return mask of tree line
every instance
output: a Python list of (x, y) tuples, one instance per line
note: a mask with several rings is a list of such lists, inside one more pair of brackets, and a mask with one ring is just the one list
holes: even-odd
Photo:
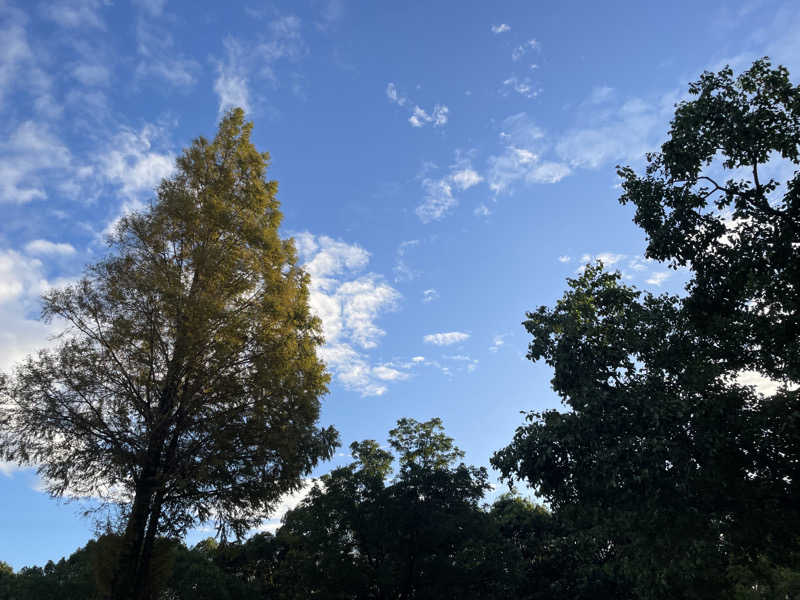
[[(370, 439), (350, 445), (354, 462), (324, 476), (274, 533), (243, 537), (339, 443), (335, 429), (316, 425), (328, 378), (315, 350), (322, 341), (318, 320), (308, 310), (308, 278), (298, 265), (292, 241), (280, 239), (276, 183), (265, 178), (268, 156), (255, 150), (241, 110), (226, 115), (213, 142), (200, 138), (178, 159), (176, 175), (163, 182), (150, 209), (121, 219), (108, 258), (88, 269), (83, 281), (44, 296), (44, 315), (70, 325), (57, 346), (28, 359), (0, 381), (0, 458), (37, 467), (53, 495), (97, 495), (119, 509), (122, 524), (59, 563), (13, 573), (0, 568), (0, 598), (48, 597), (131, 598), (623, 598), (800, 598), (800, 87), (793, 85), (786, 69), (761, 58), (737, 77), (730, 68), (703, 73), (677, 108), (661, 151), (649, 154), (643, 174), (621, 166), (622, 197), (647, 237), (647, 256), (691, 275), (683, 296), (638, 291), (600, 263), (588, 264), (555, 305), (530, 311), (523, 324), (531, 336), (528, 358), (553, 367), (552, 385), (565, 407), (528, 413), (509, 444), (490, 459), (507, 484), (527, 483), (541, 504), (507, 494), (486, 506), (487, 471), (461, 463), (462, 454), (437, 420), (402, 419), (389, 434), (389, 450)], [(219, 537), (188, 549), (179, 541), (189, 528), (211, 520), (219, 526)], [(765, 392), (741, 379), (748, 373), (772, 384)]]

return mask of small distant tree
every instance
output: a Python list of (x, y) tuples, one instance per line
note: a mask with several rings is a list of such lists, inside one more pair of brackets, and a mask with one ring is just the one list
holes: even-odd
[(52, 496), (98, 496), (120, 504), (127, 519), (111, 594), (118, 600), (151, 596), (147, 581), (156, 535), (178, 536), (197, 523), (215, 520), (222, 535), (241, 535), (267, 513), (281, 495), (299, 487), (301, 479), (320, 459), (330, 457), (338, 437), (333, 429), (316, 426), (328, 376), (315, 352), (322, 340), (319, 321), (308, 311), (308, 275), (298, 266), (292, 240), (281, 240), (277, 182), (265, 179), (269, 155), (257, 151), (250, 140), (252, 124), (245, 124), (242, 109), (226, 113), (212, 142), (200, 137), (177, 159), (176, 174), (162, 181), (150, 209), (123, 216), (111, 237), (109, 257), (89, 267), (80, 281), (44, 295), (44, 318), (68, 325), (55, 347), (28, 358), (3, 382), (0, 406), (0, 459), (37, 467)]

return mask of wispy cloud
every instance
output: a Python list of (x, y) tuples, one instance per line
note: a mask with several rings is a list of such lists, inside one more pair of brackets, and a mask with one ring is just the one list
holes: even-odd
[(417, 215), (423, 223), (428, 223), (440, 219), (454, 207), (459, 203), (453, 195), (451, 183), (446, 179), (433, 179), (427, 178), (422, 180), (422, 185), (424, 192), (424, 197), (422, 203), (418, 205), (415, 211)]
[(430, 334), (425, 335), (423, 338), (424, 343), (440, 346), (446, 346), (451, 345), (465, 341), (470, 337), (470, 334), (464, 332), (454, 331), (452, 332), (446, 332)]
[(451, 181), (462, 191), (466, 190), (478, 184), (483, 181), (483, 177), (480, 175), (470, 167), (466, 167), (462, 169), (458, 170), (450, 174)]
[(244, 63), (244, 52), (239, 41), (229, 36), (223, 42), (225, 59), (217, 64), (218, 76), (214, 83), (214, 90), (219, 98), (218, 112), (221, 113), (238, 106), (247, 112), (251, 112), (251, 103), (247, 77), (247, 69)]
[[(485, 179), (472, 168), (471, 161), (460, 152), (456, 152), (455, 162), (450, 166), (448, 175), (438, 178), (425, 176), (420, 180), (424, 194), (422, 202), (418, 205), (415, 212), (423, 223), (428, 223), (441, 219), (458, 205), (458, 200), (454, 195), (454, 190), (465, 191), (481, 183)], [(435, 169), (435, 165), (431, 165), (423, 170), (426, 174)]]
[(39, 12), (45, 18), (52, 21), (65, 28), (93, 28), (105, 30), (105, 23), (100, 13), (103, 6), (109, 5), (108, 1), (94, 0), (53, 0), (39, 5)]
[(45, 123), (32, 121), (25, 121), (16, 128), (5, 142), (0, 142), (0, 202), (20, 204), (47, 197), (46, 184), (48, 174), (54, 170), (64, 170), (71, 165), (72, 159), (71, 153), (61, 140), (55, 135)]
[(429, 112), (422, 108), (400, 92), (398, 87), (394, 82), (389, 82), (386, 87), (385, 91), (386, 95), (390, 102), (399, 106), (408, 108), (410, 112), (408, 120), (412, 127), (417, 128), (421, 128), (431, 123), (434, 127), (442, 127), (448, 122), (449, 116), (449, 109), (446, 105), (440, 104), (435, 104), (433, 110)]
[(665, 127), (674, 111), (674, 104), (678, 97), (676, 91), (648, 101), (638, 98), (631, 98), (615, 106), (605, 105), (598, 109), (592, 108), (606, 92), (594, 90), (580, 118), (586, 123), (582, 126), (571, 128), (561, 135), (555, 147), (557, 156), (572, 167), (595, 168), (611, 164), (617, 161), (633, 161), (643, 158), (645, 153), (658, 147), (664, 136)]
[(499, 350), (505, 343), (504, 339), (509, 334), (498, 334), (493, 337), (492, 345), (488, 348), (490, 352), (495, 353), (499, 351)]
[(103, 152), (99, 159), (101, 175), (109, 182), (120, 186), (121, 192), (129, 199), (137, 198), (142, 192), (151, 193), (164, 177), (168, 177), (175, 169), (175, 157), (172, 153), (155, 150), (154, 146), (159, 138), (164, 135), (163, 129), (148, 123), (138, 131), (125, 128), (115, 135), (109, 149)]
[(491, 26), (491, 32), (495, 34), (501, 34), (509, 31), (512, 29), (508, 24), (503, 23)]
[(511, 56), (513, 61), (518, 61), (529, 52), (533, 50), (540, 50), (540, 45), (538, 41), (534, 39), (530, 39), (514, 48)]
[[(297, 62), (308, 54), (309, 50), (302, 34), (302, 21), (294, 15), (284, 15), (269, 22), (261, 39), (247, 42), (229, 35), (223, 42), (224, 58), (217, 61), (218, 76), (214, 84), (214, 90), (219, 97), (219, 111), (222, 112), (232, 107), (238, 106), (249, 112), (255, 108), (254, 98), (250, 88), (250, 80), (255, 79), (267, 80), (277, 87), (280, 83), (275, 70), (279, 61)], [(296, 88), (297, 80), (292, 81), (292, 87)]]
[(177, 51), (173, 37), (168, 28), (153, 20), (162, 15), (165, 2), (161, 0), (142, 0), (138, 2), (143, 12), (137, 20), (136, 28), (137, 50), (139, 58), (135, 73), (139, 81), (157, 80), (168, 84), (179, 91), (188, 92), (196, 82), (196, 76), (200, 69), (200, 64)]
[(418, 272), (409, 266), (406, 259), (406, 254), (413, 248), (419, 246), (419, 240), (408, 240), (400, 243), (396, 251), (394, 270), (396, 282), (406, 282), (417, 278)]
[(407, 99), (398, 92), (397, 86), (391, 82), (387, 84), (386, 91), (387, 98), (392, 102), (400, 106), (405, 106)]
[(660, 271), (652, 273), (650, 277), (646, 281), (646, 283), (657, 286), (661, 286), (661, 284), (672, 274), (668, 271)]
[(429, 303), (439, 298), (440, 297), (439, 292), (435, 289), (431, 288), (423, 291), (422, 300), (423, 303)]
[(543, 130), (531, 121), (526, 113), (519, 113), (504, 120), (500, 137), (504, 147), (502, 152), (489, 158), (488, 182), (491, 190), (496, 194), (508, 192), (514, 184), (521, 181), (529, 184), (556, 183), (565, 177), (570, 173), (570, 169), (565, 163), (542, 159), (542, 153), (546, 151), (548, 144)]
[(431, 115), (420, 107), (415, 105), (412, 114), (408, 119), (410, 124), (414, 127), (419, 128), (424, 127), (427, 123), (432, 123), (434, 127), (441, 127), (447, 123), (449, 110), (447, 106), (436, 104)]
[(526, 98), (531, 99), (539, 95), (540, 90), (534, 87), (532, 80), (528, 77), (519, 78), (515, 76), (512, 76), (503, 81), (503, 86), (501, 89), (502, 94), (507, 94), (509, 90), (514, 92)]
[(33, 255), (68, 256), (76, 253), (75, 249), (70, 243), (58, 243), (43, 239), (38, 239), (30, 242), (25, 245), (25, 252)]

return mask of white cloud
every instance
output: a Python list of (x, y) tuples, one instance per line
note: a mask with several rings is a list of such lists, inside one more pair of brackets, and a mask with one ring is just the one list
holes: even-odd
[(590, 104), (601, 104), (610, 100), (614, 94), (614, 89), (608, 86), (595, 86), (592, 90), (587, 102)]
[(448, 120), (448, 116), (449, 110), (447, 106), (436, 104), (434, 108), (432, 116), (433, 122), (433, 127), (440, 127), (446, 124)]
[(0, 202), (23, 204), (35, 199), (43, 199), (47, 197), (44, 183), (46, 174), (53, 170), (63, 170), (70, 166), (71, 156), (69, 151), (45, 124), (32, 121), (24, 121), (12, 132), (6, 142), (0, 142)]
[(251, 108), (249, 91), (245, 68), (243, 64), (243, 51), (239, 42), (233, 38), (229, 37), (223, 41), (226, 55), (226, 60), (217, 64), (218, 76), (214, 83), (214, 90), (219, 97), (218, 113), (222, 113), (232, 108), (239, 107), (246, 112), (250, 112)]
[(483, 178), (475, 171), (470, 168), (466, 168), (450, 174), (451, 180), (460, 190), (464, 191), (478, 184), (483, 181)]
[(627, 256), (624, 254), (613, 253), (607, 252), (603, 252), (595, 255), (594, 260), (598, 260), (602, 262), (606, 267), (613, 265), (623, 260)]
[[(632, 98), (611, 109), (604, 105), (601, 109), (592, 109), (581, 118), (588, 123), (584, 126), (571, 129), (561, 136), (555, 148), (557, 156), (574, 167), (595, 168), (619, 161), (632, 161), (640, 159), (649, 151), (656, 149), (663, 139), (667, 124), (674, 111), (674, 104), (677, 99), (677, 93), (669, 93), (655, 100), (646, 101), (639, 98)], [(597, 97), (597, 92), (593, 92), (593, 96)]]
[(439, 294), (436, 289), (430, 288), (432, 289), (427, 289), (423, 291), (423, 295), (422, 300), (423, 303), (429, 303), (439, 298)]
[(400, 243), (396, 251), (396, 255), (395, 264), (393, 268), (396, 282), (406, 282), (417, 278), (418, 272), (408, 265), (405, 257), (409, 250), (419, 245), (419, 240), (408, 240)]
[(281, 521), (289, 511), (298, 507), (311, 491), (315, 485), (323, 485), (317, 480), (309, 478), (303, 480), (299, 489), (283, 495), (278, 502), (272, 509), (269, 514), (269, 518), (256, 528), (257, 531), (274, 533), (281, 525)]
[(496, 195), (511, 191), (513, 185), (519, 182), (530, 184), (556, 183), (571, 173), (567, 164), (542, 159), (542, 154), (547, 150), (547, 142), (543, 130), (531, 121), (525, 112), (510, 116), (503, 121), (500, 137), (505, 149), (499, 154), (490, 156), (487, 178), (490, 189)]
[(405, 372), (383, 365), (372, 368), (373, 375), (382, 381), (395, 381), (407, 379), (410, 375)]
[(534, 39), (532, 39), (516, 47), (512, 52), (512, 60), (517, 61), (530, 51), (533, 50), (540, 50), (540, 45), (538, 41)]
[(627, 258), (627, 254), (622, 254), (607, 252), (602, 252), (598, 254), (591, 254), (585, 253), (579, 258), (580, 265), (576, 270), (577, 273), (582, 273), (586, 270), (586, 265), (594, 263), (597, 261), (602, 261), (604, 268), (610, 267), (622, 261)]
[(650, 277), (645, 282), (652, 285), (660, 286), (670, 275), (670, 271), (653, 272)]
[(489, 352), (495, 353), (504, 345), (504, 341), (505, 335), (498, 334), (494, 336), (492, 344), (489, 348)]
[(425, 357), (423, 356), (413, 356), (411, 360), (415, 363), (421, 363), (425, 361)]
[(425, 195), (422, 203), (416, 208), (415, 212), (423, 223), (428, 223), (432, 221), (441, 219), (447, 212), (459, 203), (452, 193), (452, 188), (449, 182), (445, 179), (433, 179), (427, 178), (422, 181), (422, 185)]
[(19, 77), (24, 76), (33, 60), (33, 54), (27, 39), (23, 15), (17, 15), (17, 19), (12, 19), (0, 31), (0, 102), (5, 94), (12, 89), (18, 81)]
[(30, 242), (25, 246), (25, 250), (28, 254), (41, 255), (58, 255), (65, 256), (75, 254), (75, 249), (70, 243), (55, 243), (48, 240), (38, 239)]
[(1, 474), (7, 477), (11, 477), (14, 473), (22, 469), (17, 464), (3, 461), (0, 461), (0, 474)]
[(72, 74), (75, 79), (84, 85), (89, 86), (103, 86), (108, 84), (110, 80), (110, 73), (107, 67), (101, 64), (79, 63), (72, 69)]
[[(442, 358), (446, 360), (455, 361), (461, 363), (462, 367), (458, 367), (458, 370), (464, 370), (469, 373), (473, 372), (477, 367), (479, 363), (479, 360), (466, 355), (444, 355)], [(448, 371), (446, 374), (449, 374), (449, 368)]]
[(530, 78), (529, 77), (519, 78), (515, 76), (512, 76), (503, 81), (504, 91), (510, 89), (526, 98), (531, 99), (539, 95), (540, 90), (535, 88)]
[(120, 186), (123, 194), (130, 199), (138, 198), (142, 192), (149, 193), (155, 189), (162, 179), (171, 175), (175, 167), (175, 158), (172, 153), (154, 151), (153, 146), (163, 135), (163, 130), (148, 123), (139, 131), (124, 129), (114, 136), (108, 150), (99, 157), (100, 174), (109, 182)]
[(134, 4), (138, 5), (143, 10), (147, 12), (150, 16), (155, 17), (161, 16), (164, 10), (166, 4), (166, 0), (134, 0)]
[[(452, 209), (458, 205), (458, 200), (453, 194), (454, 187), (463, 192), (483, 181), (483, 177), (473, 170), (469, 159), (462, 156), (460, 150), (456, 155), (455, 163), (451, 165), (449, 174), (441, 178), (423, 177), (421, 183), (424, 193), (423, 201), (416, 207), (416, 213), (423, 223), (428, 223), (442, 218)], [(423, 173), (427, 173), (436, 168), (434, 164), (423, 169)]]
[(47, 19), (55, 22), (64, 28), (93, 28), (105, 30), (105, 25), (100, 14), (100, 9), (109, 3), (99, 0), (49, 0), (48, 2), (40, 4), (40, 13)]
[(410, 124), (414, 127), (418, 128), (423, 127), (426, 123), (430, 122), (434, 119), (419, 106), (415, 106), (412, 114), (408, 119)]
[(423, 339), (424, 343), (440, 346), (446, 346), (462, 342), (466, 340), (470, 337), (470, 334), (462, 332), (455, 331), (453, 332), (444, 332), (425, 335)]
[(390, 101), (401, 106), (405, 106), (407, 99), (400, 94), (395, 84), (391, 82), (387, 84), (386, 90), (386, 94)]
[(571, 260), (570, 256), (566, 255), (563, 255), (558, 257), (559, 262), (563, 263), (567, 263)]
[(484, 203), (480, 203), (473, 211), (473, 215), (481, 217), (487, 217), (491, 215), (491, 211)]
[(355, 280), (343, 282), (337, 289), (336, 296), (341, 302), (343, 323), (345, 329), (353, 341), (362, 348), (367, 349), (376, 347), (378, 339), (386, 333), (374, 323), (380, 312), (396, 308), (400, 295), (395, 289), (381, 281), (379, 276), (370, 273)]
[(421, 128), (430, 123), (435, 127), (443, 127), (448, 121), (449, 113), (449, 109), (446, 105), (440, 104), (435, 104), (433, 109), (430, 113), (418, 105), (414, 103), (407, 97), (402, 95), (395, 83), (389, 82), (385, 90), (386, 95), (390, 102), (402, 107), (408, 106), (411, 113), (408, 120), (412, 127)]
[(511, 30), (511, 28), (508, 24), (502, 23), (503, 24), (496, 25), (492, 25), (491, 28), (492, 33), (497, 34), (501, 34), (507, 32)]
[[(37, 319), (40, 311), (39, 296), (53, 285), (45, 278), (43, 264), (39, 259), (28, 257), (14, 250), (0, 250), (0, 371), (7, 371), (26, 356), (50, 344), (50, 338), (59, 328), (59, 323), (45, 324)], [(55, 284), (62, 283), (56, 280)]]
[[(778, 392), (782, 385), (781, 382), (769, 378), (756, 371), (745, 370), (738, 373), (734, 381), (740, 385), (754, 387), (757, 393), (767, 396), (771, 396)], [(797, 385), (790, 385), (788, 389), (797, 389)]]
[[(301, 33), (301, 20), (293, 15), (285, 15), (273, 20), (267, 25), (264, 37), (259, 41), (245, 43), (229, 35), (223, 42), (225, 57), (224, 61), (217, 61), (218, 76), (214, 84), (214, 90), (219, 97), (219, 112), (238, 106), (249, 112), (254, 108), (254, 102), (249, 85), (250, 80), (256, 78), (267, 79), (278, 85), (278, 79), (275, 73), (276, 64), (281, 60), (293, 62), (298, 61), (307, 55), (309, 51)], [(298, 88), (296, 79), (293, 87)]]
[(385, 364), (372, 365), (367, 351), (374, 349), (385, 332), (376, 323), (382, 313), (396, 309), (401, 295), (379, 276), (373, 273), (362, 274), (369, 261), (369, 253), (359, 246), (305, 232), (294, 235), (298, 254), (311, 278), (309, 302), (312, 309), (322, 320), (325, 343), (319, 354), (340, 383), (346, 388), (359, 392), (364, 396), (381, 395), (387, 391), (386, 382), (402, 379), (391, 372), (396, 369)]
[[(137, 52), (140, 58), (135, 73), (137, 79), (146, 81), (157, 79), (186, 92), (196, 81), (195, 75), (200, 69), (199, 63), (176, 52), (174, 40), (169, 30), (144, 18), (140, 17), (136, 25)], [(157, 0), (140, 0), (140, 5), (152, 16), (159, 16), (163, 9), (164, 3)]]

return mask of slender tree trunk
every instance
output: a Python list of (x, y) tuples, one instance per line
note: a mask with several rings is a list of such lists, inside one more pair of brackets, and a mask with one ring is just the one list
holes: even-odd
[(143, 476), (137, 487), (130, 515), (123, 538), (122, 547), (113, 579), (111, 589), (111, 600), (135, 600), (134, 593), (137, 587), (137, 582), (141, 575), (141, 558), (154, 490), (152, 476)]
[(157, 491), (152, 501), (151, 507), (139, 562), (139, 571), (136, 578), (133, 596), (137, 600), (148, 600), (152, 595), (152, 584), (150, 575), (154, 544), (161, 516), (164, 494), (163, 488)]

